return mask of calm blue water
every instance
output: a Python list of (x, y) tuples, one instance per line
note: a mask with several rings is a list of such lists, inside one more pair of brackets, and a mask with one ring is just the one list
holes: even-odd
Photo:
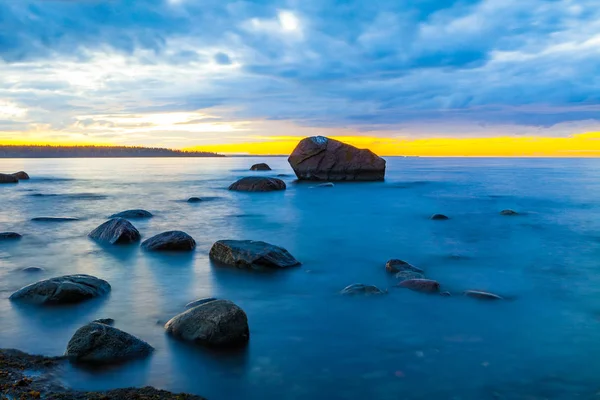
[[(66, 366), (59, 379), (74, 388), (94, 390), (145, 385), (200, 394), (212, 400), (239, 398), (252, 399), (593, 399), (600, 386), (600, 160), (389, 158), (385, 183), (352, 183), (317, 189), (287, 177), (288, 191), (276, 193), (228, 193), (227, 186), (241, 176), (293, 173), (284, 158), (230, 158), (224, 159), (128, 159), (0, 160), (0, 172), (28, 171), (32, 181), (0, 186), (0, 231), (14, 230), (25, 235), (22, 241), (0, 244), (0, 345), (46, 355), (62, 355), (70, 336), (79, 327), (94, 318), (115, 318), (117, 327), (145, 339), (157, 349), (151, 358), (96, 372)], [(247, 311), (252, 338), (245, 352), (220, 353), (174, 341), (163, 333), (162, 323), (183, 310), (187, 302), (206, 296), (230, 299)], [(196, 252), (186, 255), (143, 254), (138, 247), (102, 247), (85, 237), (110, 214), (131, 208), (145, 208), (156, 214), (153, 219), (133, 222), (146, 238), (166, 230), (185, 230), (199, 242)], [(7, 300), (12, 291), (39, 279), (84, 272), (110, 281), (113, 289), (109, 298), (68, 307), (52, 308), (22, 307)], [(304, 264), (300, 268), (272, 273), (258, 273), (212, 266), (207, 257), (211, 244), (218, 239), (256, 239), (283, 246)], [(384, 264), (390, 258), (402, 258), (420, 267), (451, 292), (480, 288), (508, 297), (509, 301), (488, 303), (457, 296), (446, 298), (392, 288), (396, 280), (385, 273)], [(350, 298), (337, 295), (346, 285), (359, 282), (391, 289), (386, 297)], [(29, 222), (37, 216), (70, 216), (83, 218), (79, 222), (55, 224)], [(251, 164), (265, 160), (275, 169), (270, 173), (246, 171)], [(508, 207), (527, 214), (519, 217), (501, 217), (498, 212)], [(427, 220), (432, 213), (445, 213), (453, 218), (445, 222)], [(192, 205), (184, 202), (190, 196), (211, 197), (210, 201)], [(34, 265), (46, 270), (36, 275), (20, 270)]]

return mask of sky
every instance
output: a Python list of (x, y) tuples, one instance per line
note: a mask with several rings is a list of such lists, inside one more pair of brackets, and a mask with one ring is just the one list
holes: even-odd
[(302, 137), (320, 135), (338, 138), (384, 155), (483, 156), (600, 156), (600, 9), (597, 0), (281, 0), (244, 1), (197, 0), (0, 0), (0, 144), (89, 144), (158, 146), (182, 149), (203, 149), (225, 153), (288, 154)]

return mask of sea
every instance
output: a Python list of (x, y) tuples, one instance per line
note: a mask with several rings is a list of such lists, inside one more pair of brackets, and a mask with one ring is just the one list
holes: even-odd
[[(48, 356), (62, 355), (73, 332), (95, 318), (114, 318), (115, 326), (148, 342), (156, 349), (150, 358), (102, 368), (88, 368), (67, 363), (55, 374), (60, 383), (77, 390), (98, 390), (149, 385), (165, 390), (197, 394), (212, 400), (245, 399), (438, 399), (465, 400), (498, 399), (595, 399), (600, 397), (600, 159), (487, 158), (416, 158), (388, 157), (385, 182), (335, 183), (335, 187), (316, 187), (315, 183), (297, 182), (286, 158), (228, 158), (56, 159), (1, 159), (0, 172), (28, 171), (32, 179), (15, 185), (0, 185), (0, 230), (23, 233), (23, 240), (0, 243), (0, 346)], [(164, 323), (185, 309), (187, 302), (206, 297), (232, 300), (247, 312), (251, 335), (248, 347), (231, 351), (217, 351), (179, 341), (165, 334)], [(87, 234), (116, 212), (141, 208), (154, 213), (153, 219), (132, 221), (145, 239), (164, 231), (181, 230), (196, 238), (196, 251), (182, 254), (144, 252), (137, 246), (105, 246), (88, 239)], [(113, 287), (108, 297), (69, 306), (51, 307), (27, 306), (9, 301), (11, 293), (37, 280), (79, 272), (107, 280)], [(303, 264), (290, 270), (252, 271), (213, 265), (207, 256), (213, 243), (221, 239), (248, 239), (265, 241), (285, 248)], [(397, 287), (398, 279), (384, 270), (387, 259), (400, 258), (420, 268), (453, 296), (429, 295)], [(245, 176), (280, 176), (288, 184), (285, 191), (265, 193), (230, 192), (227, 186)], [(372, 284), (389, 293), (377, 296), (342, 296), (339, 292), (352, 283)], [(482, 301), (462, 295), (465, 290), (487, 290), (504, 298), (500, 301)], [(80, 221), (56, 223), (30, 221), (36, 217), (77, 217)], [(273, 171), (249, 172), (251, 164), (267, 161)], [(429, 219), (436, 212), (451, 217), (446, 222)], [(499, 215), (504, 208), (518, 211), (518, 216)], [(42, 273), (23, 272), (26, 267), (42, 267)], [(201, 203), (187, 203), (189, 197), (202, 197)]]

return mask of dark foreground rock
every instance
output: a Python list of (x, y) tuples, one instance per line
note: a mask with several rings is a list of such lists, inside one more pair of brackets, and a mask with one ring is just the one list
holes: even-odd
[(139, 209), (134, 209), (130, 210), (127, 210), (113, 215), (108, 218), (116, 218), (135, 219), (139, 219), (152, 218), (153, 214), (145, 210)]
[(192, 251), (196, 246), (196, 242), (191, 236), (184, 232), (180, 231), (169, 231), (157, 235), (147, 240), (142, 243), (142, 249), (149, 251)]
[(515, 216), (519, 215), (519, 213), (513, 210), (509, 209), (505, 209), (500, 212), (500, 215), (507, 216)]
[(185, 308), (187, 309), (195, 307), (212, 301), (216, 301), (218, 299), (214, 298), (210, 297), (211, 298), (205, 298), (196, 300), (186, 304)]
[(168, 333), (180, 339), (187, 341), (209, 346), (222, 347), (238, 346), (247, 343), (250, 335), (246, 313), (239, 307), (231, 301), (223, 300), (215, 300), (200, 305), (190, 309), (176, 316), (166, 323), (165, 328)]
[(251, 166), (250, 170), (255, 171), (270, 171), (271, 169), (269, 165), (265, 163), (259, 163)]
[(464, 292), (465, 296), (481, 300), (502, 300), (504, 299), (500, 296), (492, 293), (482, 291), (468, 290)]
[(76, 303), (93, 298), (105, 295), (111, 290), (110, 284), (104, 280), (88, 275), (66, 275), (36, 282), (22, 288), (10, 296), (10, 300), (24, 302), (34, 304), (63, 304)]
[(31, 355), (14, 349), (0, 349), (0, 399), (37, 399), (60, 400), (203, 400), (203, 397), (183, 393), (177, 394), (156, 389), (151, 387), (118, 389), (109, 391), (97, 392), (83, 392), (71, 390), (56, 381), (56, 370), (66, 362), (66, 357), (47, 357)]
[(15, 240), (23, 238), (21, 237), (23, 236), (15, 232), (0, 232), (0, 241), (7, 240)]
[(297, 260), (284, 248), (260, 241), (242, 240), (221, 240), (214, 243), (210, 251), (209, 256), (213, 261), (223, 264), (241, 268), (261, 269), (268, 268), (285, 268), (300, 265), (300, 262)]
[(24, 171), (20, 171), (12, 174), (10, 174), (19, 180), (28, 180), (30, 179), (29, 175), (25, 172)]
[(123, 218), (114, 218), (104, 223), (92, 231), (88, 236), (92, 239), (101, 242), (113, 244), (130, 244), (139, 241), (141, 237), (140, 233), (130, 222)]
[(0, 174), (0, 184), (6, 184), (17, 183), (20, 181), (14, 175), (6, 174)]
[(424, 273), (423, 270), (410, 264), (409, 263), (399, 259), (392, 259), (387, 262), (385, 267), (387, 272), (393, 273), (397, 273), (403, 271), (410, 271), (420, 273)]
[(445, 215), (441, 214), (434, 214), (429, 218), (432, 220), (449, 220), (449, 217)]
[(70, 222), (79, 221), (79, 218), (69, 217), (35, 217), (37, 218), (32, 218), (31, 221), (40, 222)]
[(401, 282), (396, 286), (400, 287), (405, 288), (415, 291), (426, 293), (438, 293), (440, 290), (440, 285), (437, 281), (426, 279), (409, 279)]
[(339, 141), (321, 136), (315, 136), (301, 140), (288, 159), (289, 163), (300, 180), (351, 181), (384, 181), (386, 161), (369, 150), (357, 148)]
[(136, 337), (109, 325), (97, 322), (92, 322), (78, 329), (68, 343), (65, 356), (74, 361), (90, 363), (111, 363), (145, 357), (151, 354), (154, 349), (146, 342)]
[(373, 285), (357, 284), (352, 284), (343, 289), (340, 293), (344, 295), (376, 295), (385, 294), (385, 292)]
[(287, 185), (281, 180), (276, 178), (262, 177), (246, 177), (241, 179), (230, 185), (229, 190), (236, 191), (261, 192), (265, 192), (285, 190)]

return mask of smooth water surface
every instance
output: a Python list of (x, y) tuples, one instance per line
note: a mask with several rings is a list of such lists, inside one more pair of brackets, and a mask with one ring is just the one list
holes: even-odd
[[(75, 329), (95, 318), (115, 318), (117, 327), (146, 340), (157, 349), (149, 359), (100, 370), (90, 370), (69, 366), (60, 372), (60, 379), (72, 388), (93, 390), (150, 385), (167, 390), (197, 393), (213, 400), (236, 399), (581, 399), (596, 398), (600, 382), (600, 159), (465, 159), (389, 158), (386, 182), (337, 184), (332, 188), (315, 188), (309, 183), (297, 183), (285, 158), (203, 158), (199, 159), (56, 159), (0, 160), (0, 172), (27, 171), (33, 178), (15, 185), (0, 185), (0, 231), (16, 231), (25, 235), (21, 241), (0, 243), (0, 347), (47, 355), (61, 355)], [(165, 335), (162, 325), (192, 300), (208, 296), (233, 300), (247, 312), (251, 331), (250, 345), (243, 351), (219, 352), (181, 343)], [(167, 230), (185, 230), (197, 240), (197, 250), (189, 254), (156, 254), (142, 252), (138, 246), (106, 247), (89, 240), (86, 235), (113, 213), (133, 208), (148, 209), (156, 217), (133, 222), (145, 238)], [(68, 307), (29, 307), (9, 302), (11, 292), (39, 279), (74, 273), (92, 274), (110, 282), (113, 289), (109, 297)], [(210, 265), (209, 248), (216, 239), (258, 239), (285, 247), (304, 265), (293, 269), (269, 272), (253, 272)], [(389, 258), (401, 258), (420, 267), (454, 297), (431, 296), (393, 287), (398, 281), (383, 268)], [(244, 176), (286, 174), (287, 191), (270, 193), (239, 193), (226, 190), (233, 181)], [(338, 292), (351, 283), (371, 283), (389, 291), (388, 295), (371, 297), (343, 297)], [(488, 290), (506, 297), (506, 302), (482, 302), (459, 295), (465, 289)], [(31, 218), (44, 216), (79, 217), (81, 221), (61, 223), (31, 222)], [(250, 165), (264, 160), (272, 166), (272, 172), (249, 172)], [(525, 214), (513, 218), (498, 215), (506, 207)], [(427, 218), (435, 212), (450, 215), (449, 221), (432, 221)], [(189, 205), (185, 200), (196, 195), (208, 201)], [(46, 269), (36, 274), (21, 271), (32, 266)]]

